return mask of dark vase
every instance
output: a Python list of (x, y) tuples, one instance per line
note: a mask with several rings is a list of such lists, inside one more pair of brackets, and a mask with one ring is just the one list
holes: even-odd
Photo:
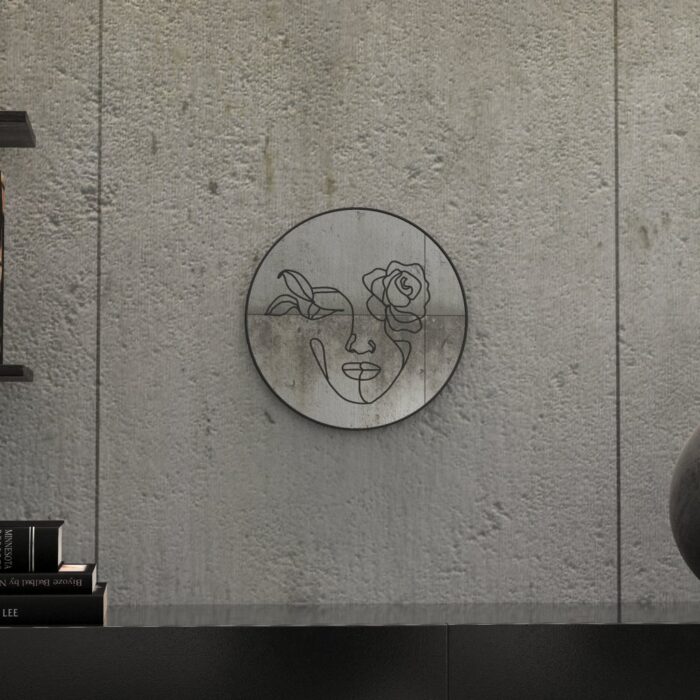
[(670, 493), (670, 518), (673, 535), (679, 550), (686, 563), (696, 576), (700, 579), (700, 426), (686, 444), (681, 454), (672, 477)]

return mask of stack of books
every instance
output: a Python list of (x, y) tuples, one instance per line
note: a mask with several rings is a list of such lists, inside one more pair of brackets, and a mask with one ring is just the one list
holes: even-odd
[(96, 564), (72, 564), (63, 562), (62, 549), (62, 521), (0, 521), (0, 625), (104, 625), (106, 620), (107, 603), (106, 584), (97, 581)]

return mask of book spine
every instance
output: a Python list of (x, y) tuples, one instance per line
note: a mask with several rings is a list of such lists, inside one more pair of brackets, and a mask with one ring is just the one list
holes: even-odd
[(89, 625), (103, 625), (105, 621), (107, 598), (104, 584), (99, 584), (91, 595), (52, 594), (38, 595), (0, 595), (0, 626), (31, 626), (68, 625), (72, 626)]
[(0, 527), (0, 573), (51, 572), (57, 571), (60, 565), (61, 549), (61, 532), (59, 527), (37, 527), (29, 525), (27, 526)]
[(0, 595), (31, 595), (51, 593), (76, 593), (81, 594), (93, 592), (93, 576), (91, 572), (64, 573), (58, 572), (56, 573), (42, 573), (38, 574), (22, 573), (0, 573)]
[(30, 571), (30, 528), (26, 527), (5, 527), (0, 529), (0, 571), (4, 573), (25, 572)]

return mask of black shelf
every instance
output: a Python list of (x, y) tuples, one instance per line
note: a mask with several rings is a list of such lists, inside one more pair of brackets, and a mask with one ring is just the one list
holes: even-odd
[(0, 148), (32, 148), (36, 146), (36, 139), (27, 112), (23, 111), (0, 111)]
[[(33, 371), (22, 365), (9, 365), (4, 363), (4, 335), (3, 331), (4, 313), (4, 289), (6, 257), (4, 253), (5, 248), (4, 235), (4, 190), (1, 182), (0, 189), (3, 195), (3, 201), (0, 207), (0, 382), (33, 382)], [(32, 148), (36, 146), (36, 138), (26, 111), (0, 111), (0, 148)]]

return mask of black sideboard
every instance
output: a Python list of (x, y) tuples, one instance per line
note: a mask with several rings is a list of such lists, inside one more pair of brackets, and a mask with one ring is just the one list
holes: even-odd
[(696, 662), (700, 656), (700, 626), (682, 615), (670, 622), (653, 609), (640, 611), (635, 622), (616, 624), (611, 607), (549, 608), (526, 606), (426, 606), (248, 607), (183, 607), (111, 610), (111, 626), (103, 628), (0, 628), (0, 652), (2, 656), (2, 698), (67, 697), (136, 698), (142, 697), (337, 700), (440, 700), (451, 698), (693, 698), (700, 696)]

